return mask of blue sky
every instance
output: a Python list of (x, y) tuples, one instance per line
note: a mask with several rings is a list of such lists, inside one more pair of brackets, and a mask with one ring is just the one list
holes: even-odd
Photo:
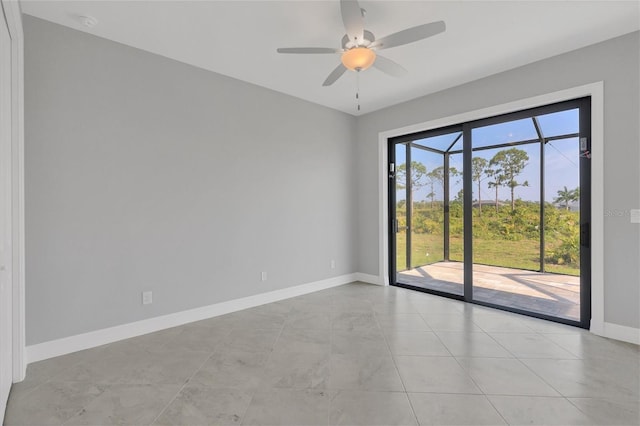
[[(579, 186), (579, 145), (578, 138), (548, 141), (545, 152), (545, 201), (552, 201), (564, 186), (572, 190)], [(479, 147), (537, 138), (531, 118), (474, 129), (472, 135), (474, 147)], [(527, 152), (529, 160), (521, 175), (517, 178), (518, 182), (528, 181), (529, 187), (517, 187), (515, 191), (516, 198), (538, 202), (540, 198), (540, 146), (536, 143), (517, 147)], [(578, 110), (570, 110), (538, 117), (543, 134), (547, 137), (578, 132)], [(442, 155), (415, 148), (412, 151), (412, 160), (422, 162), (426, 167), (428, 172), (442, 165)], [(450, 134), (423, 140), (419, 143), (439, 149), (446, 149), (455, 139), (458, 134)], [(484, 179), (481, 184), (481, 193), (483, 201), (495, 199), (495, 189), (487, 186), (488, 179)], [(489, 149), (474, 152), (472, 156), (485, 158), (488, 162), (500, 149)], [(451, 180), (451, 198), (453, 199), (462, 187), (461, 177), (456, 177)], [(427, 186), (414, 193), (414, 201), (426, 200), (431, 188)], [(450, 165), (462, 171), (462, 154), (451, 155)], [(499, 190), (499, 200), (510, 199), (510, 189), (502, 186)], [(396, 161), (398, 166), (404, 162), (404, 147), (397, 147)], [(443, 197), (441, 186), (435, 185), (436, 200)], [(474, 201), (478, 198), (477, 182), (474, 182)], [(405, 199), (404, 190), (397, 193), (398, 200)], [(463, 144), (461, 138), (454, 149)]]

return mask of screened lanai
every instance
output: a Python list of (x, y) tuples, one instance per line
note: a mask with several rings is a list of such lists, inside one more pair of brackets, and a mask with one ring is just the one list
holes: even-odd
[(428, 291), (571, 322), (581, 322), (581, 241), (588, 230), (580, 226), (589, 215), (580, 207), (588, 204), (588, 194), (581, 190), (589, 178), (584, 162), (589, 156), (585, 117), (588, 100), (577, 100), (396, 138), (391, 141), (389, 154), (393, 162), (393, 186), (390, 191), (391, 245), (391, 268), (395, 284), (423, 289)]

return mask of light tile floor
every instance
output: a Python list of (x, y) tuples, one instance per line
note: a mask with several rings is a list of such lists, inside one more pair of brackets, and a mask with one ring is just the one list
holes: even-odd
[(25, 381), (13, 386), (4, 425), (81, 425), (144, 424), (167, 425), (244, 424), (299, 425), (497, 425), (501, 424), (572, 425), (640, 425), (640, 352), (638, 346), (597, 337), (587, 331), (403, 289), (355, 283), (31, 364)]

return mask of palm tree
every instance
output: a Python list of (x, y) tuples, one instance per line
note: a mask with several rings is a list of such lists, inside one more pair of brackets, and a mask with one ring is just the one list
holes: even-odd
[(559, 204), (564, 204), (565, 210), (569, 211), (569, 204), (574, 201), (577, 201), (580, 197), (580, 189), (579, 187), (573, 190), (569, 190), (565, 185), (562, 189), (557, 191), (558, 197), (554, 198), (554, 203)]

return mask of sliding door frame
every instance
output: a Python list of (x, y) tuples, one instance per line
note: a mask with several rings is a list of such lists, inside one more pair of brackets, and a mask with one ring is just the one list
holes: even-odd
[[(389, 280), (390, 284), (516, 313), (589, 329), (591, 322), (591, 259), (591, 147), (592, 143), (591, 124), (592, 113), (591, 106), (591, 95), (579, 98), (561, 101), (505, 113), (439, 128), (406, 134), (388, 139), (387, 144), (388, 172), (389, 181), (387, 189), (388, 204), (389, 230), (388, 238)], [(549, 141), (563, 138), (578, 137), (580, 158), (579, 169), (581, 194), (580, 205), (580, 320), (577, 321), (473, 299), (473, 182), (471, 173), (473, 153), (472, 131), (477, 128), (529, 118), (532, 119), (538, 138), (527, 141), (492, 145), (478, 149), (493, 149), (538, 143), (540, 152), (539, 176), (540, 180), (539, 221), (540, 225), (539, 250), (539, 272), (545, 273), (545, 222), (545, 197), (544, 193), (545, 175), (545, 146)], [(463, 150), (449, 152), (453, 144), (446, 152), (434, 151), (444, 155), (443, 160), (446, 164), (450, 153), (463, 153), (463, 235), (464, 253), (463, 257), (464, 287), (463, 296), (397, 282), (396, 246), (397, 220), (396, 216), (395, 159), (396, 145), (406, 144), (407, 182), (409, 182), (412, 141), (460, 131), (463, 138)], [(574, 109), (579, 109), (579, 133), (545, 138), (536, 117)], [(449, 197), (447, 173), (445, 173), (444, 218), (444, 254), (447, 259), (449, 233), (448, 232), (447, 201)], [(407, 206), (407, 235), (406, 240), (408, 257), (411, 246), (409, 208)], [(408, 195), (407, 204), (411, 201)]]
[[(396, 257), (397, 249), (396, 235), (398, 231), (398, 220), (396, 216), (396, 201), (395, 175), (397, 166), (396, 145), (405, 145), (407, 152), (405, 159), (408, 168), (411, 163), (411, 149), (415, 148), (443, 155), (443, 161), (446, 165), (444, 170), (448, 170), (448, 153), (415, 144), (411, 141), (428, 137), (432, 137), (461, 132), (461, 125), (455, 125), (404, 135), (389, 139), (387, 146), (387, 154), (388, 162), (387, 166), (389, 182), (387, 186), (388, 213), (389, 223), (387, 227), (389, 244), (388, 257), (389, 273), (388, 277), (390, 285), (424, 292), (423, 288), (404, 283), (397, 282), (395, 274), (397, 270), (397, 261)], [(448, 196), (449, 178), (448, 173), (444, 173), (444, 181), (443, 181), (445, 197), (443, 205), (444, 210), (443, 243), (445, 260), (449, 260), (449, 224), (448, 220), (449, 212), (449, 201)], [(410, 249), (411, 245), (411, 223), (410, 210), (407, 206), (406, 235), (407, 266), (411, 265)], [(434, 294), (459, 300), (464, 300), (463, 296), (432, 289), (427, 292)], [(411, 189), (410, 174), (407, 168), (407, 181), (405, 185), (407, 192), (407, 205), (413, 201), (410, 194)], [(449, 147), (450, 150), (461, 137), (457, 137)]]

